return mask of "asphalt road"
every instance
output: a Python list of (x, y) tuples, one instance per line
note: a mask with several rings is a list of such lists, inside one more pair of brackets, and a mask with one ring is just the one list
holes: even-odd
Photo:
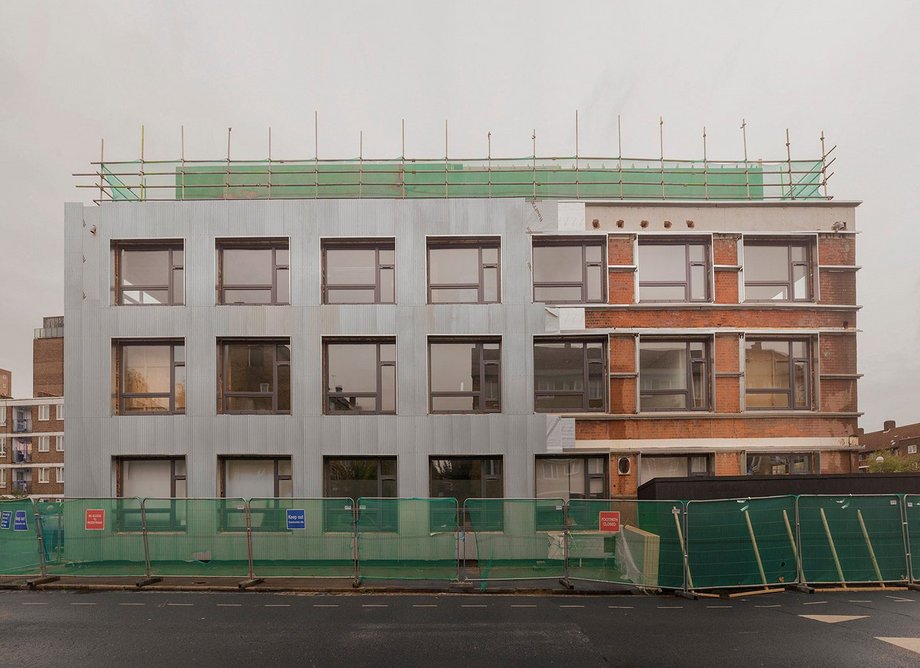
[[(370, 666), (598, 666), (602, 665), (657, 666), (920, 666), (920, 593), (911, 591), (800, 594), (789, 592), (730, 600), (629, 596), (378, 595), (318, 595), (250, 593), (216, 593), (5, 591), (0, 592), (0, 664), (12, 666), (245, 666), (249, 665)], [(912, 650), (878, 638), (896, 638)]]

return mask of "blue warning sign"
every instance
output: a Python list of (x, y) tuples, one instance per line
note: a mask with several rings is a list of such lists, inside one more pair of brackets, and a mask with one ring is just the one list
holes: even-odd
[(25, 510), (16, 510), (14, 517), (14, 525), (13, 527), (14, 531), (28, 531), (27, 514)]
[(11, 527), (12, 511), (2, 511), (0, 514), (0, 529), (9, 530)]
[(305, 509), (287, 509), (286, 520), (286, 525), (288, 530), (297, 529), (305, 529)]

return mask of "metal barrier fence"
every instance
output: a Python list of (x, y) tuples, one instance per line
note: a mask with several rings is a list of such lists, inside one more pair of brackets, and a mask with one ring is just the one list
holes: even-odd
[(920, 583), (920, 537), (920, 495), (800, 496), (704, 501), (654, 501), (531, 499), (467, 499), (460, 508), (454, 498), (326, 498), (116, 499), (0, 500), (0, 576), (220, 576), (244, 578), (326, 578), (464, 581), (543, 580), (590, 581), (657, 589), (693, 591), (720, 588), (760, 588), (789, 584)]

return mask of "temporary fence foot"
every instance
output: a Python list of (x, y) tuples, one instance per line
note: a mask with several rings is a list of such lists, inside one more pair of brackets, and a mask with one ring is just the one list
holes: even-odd
[(41, 577), (30, 580), (27, 580), (26, 584), (28, 588), (33, 589), (39, 585), (57, 581), (60, 579), (58, 576), (47, 576), (45, 577)]
[(675, 596), (692, 600), (697, 600), (699, 597), (697, 593), (692, 591), (681, 590), (677, 590), (673, 592)]
[(162, 581), (162, 577), (149, 577), (144, 579), (140, 580), (135, 583), (135, 586), (139, 588)]
[(787, 584), (786, 589), (790, 591), (795, 591), (801, 593), (812, 594), (816, 591), (814, 588), (804, 584)]
[(914, 583), (910, 583), (906, 585), (909, 590), (920, 591), (920, 584)]
[(246, 589), (261, 583), (265, 580), (261, 578), (253, 578), (248, 580), (247, 580), (238, 584), (238, 589)]
[(361, 586), (361, 582), (359, 578), (355, 578), (352, 582), (352, 588), (357, 589)]
[(560, 584), (564, 587), (569, 590), (574, 590), (575, 588), (574, 584), (573, 584), (568, 580), (564, 578), (563, 578), (559, 580), (559, 584)]

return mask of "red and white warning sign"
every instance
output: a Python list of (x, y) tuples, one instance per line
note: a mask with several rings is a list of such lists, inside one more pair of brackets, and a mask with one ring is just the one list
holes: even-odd
[(85, 514), (85, 530), (90, 531), (102, 531), (105, 527), (105, 509), (86, 509)]
[(603, 533), (619, 533), (620, 529), (620, 511), (600, 511), (599, 516), (599, 531)]

